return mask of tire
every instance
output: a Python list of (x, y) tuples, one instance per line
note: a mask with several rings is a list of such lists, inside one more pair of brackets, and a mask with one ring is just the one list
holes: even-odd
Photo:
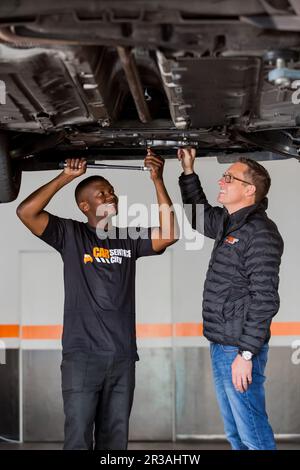
[(13, 201), (17, 198), (20, 188), (21, 180), (21, 176), (22, 172), (12, 161), (10, 157), (9, 152), (8, 139), (6, 135), (0, 133), (0, 203), (4, 203)]

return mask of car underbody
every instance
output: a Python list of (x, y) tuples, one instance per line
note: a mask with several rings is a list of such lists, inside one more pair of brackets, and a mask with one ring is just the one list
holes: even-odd
[(84, 156), (89, 160), (143, 159), (146, 147), (151, 147), (166, 158), (176, 156), (175, 149), (181, 146), (197, 146), (199, 155), (217, 155), (221, 161), (229, 161), (242, 153), (255, 154), (257, 159), (299, 158), (300, 125), (300, 0), (198, 1), (194, 0), (126, 1), (57, 0), (36, 2), (32, 0), (4, 1), (0, 5), (0, 156), (0, 202), (14, 200), (18, 193), (21, 170), (58, 169), (58, 163), (70, 156)]

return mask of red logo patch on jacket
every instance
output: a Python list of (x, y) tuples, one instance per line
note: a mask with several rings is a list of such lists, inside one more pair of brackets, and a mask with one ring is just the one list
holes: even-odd
[(224, 241), (226, 241), (224, 242), (232, 245), (239, 242), (239, 239), (236, 238), (232, 236), (227, 236)]

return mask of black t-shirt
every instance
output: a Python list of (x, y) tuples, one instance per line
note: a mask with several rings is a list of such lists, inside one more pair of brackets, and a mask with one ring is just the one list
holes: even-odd
[(151, 228), (140, 229), (139, 237), (135, 239), (129, 236), (130, 229), (116, 229), (114, 233), (110, 232), (105, 233), (107, 239), (98, 238), (96, 230), (87, 223), (62, 218), (49, 214), (49, 223), (40, 238), (61, 253), (64, 264), (65, 301), (64, 305), (63, 352), (82, 351), (92, 353), (111, 354), (138, 359), (136, 343), (135, 318), (135, 281), (136, 261), (139, 257), (159, 254), (152, 249), (151, 234)]

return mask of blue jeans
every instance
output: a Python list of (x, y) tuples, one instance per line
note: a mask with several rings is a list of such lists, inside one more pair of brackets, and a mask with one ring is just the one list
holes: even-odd
[(264, 385), (265, 379), (264, 372), (267, 361), (268, 349), (268, 345), (264, 345), (258, 355), (252, 357), (253, 368), (252, 371), (252, 384), (248, 387), (247, 391), (242, 393), (235, 390), (232, 381), (231, 365), (238, 353), (237, 347), (211, 343), (210, 349), (213, 373), (217, 398), (222, 416), (226, 435), (231, 445), (233, 450), (275, 450), (276, 446), (272, 429), (269, 423), (265, 407), (265, 396)]

